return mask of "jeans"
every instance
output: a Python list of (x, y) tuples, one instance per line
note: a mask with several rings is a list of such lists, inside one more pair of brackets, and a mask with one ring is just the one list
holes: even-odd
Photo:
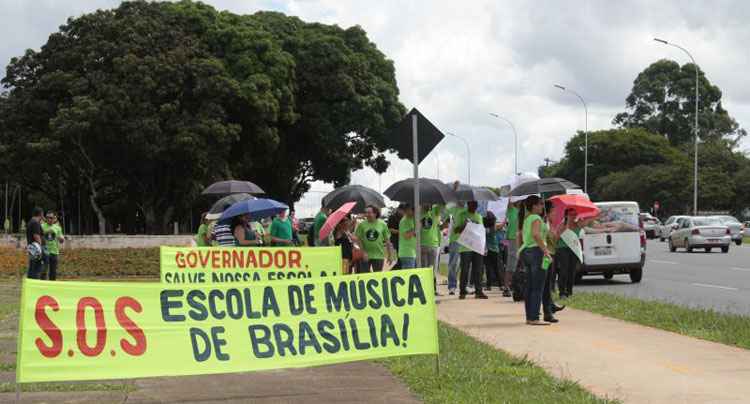
[(488, 250), (486, 255), (484, 258), (484, 264), (487, 282), (487, 287), (497, 286), (500, 287), (502, 286), (502, 281), (500, 277), (498, 252)]
[(459, 289), (461, 295), (467, 295), (467, 282), (470, 275), (472, 283), (475, 285), (475, 294), (480, 295), (483, 293), (481, 287), (481, 276), (483, 256), (475, 252), (469, 251), (460, 253), (460, 261), (461, 267)]
[(558, 278), (559, 276), (558, 285), (560, 296), (571, 296), (575, 279), (577, 267), (579, 262), (577, 257), (570, 248), (564, 247), (566, 248), (558, 248), (555, 257), (556, 267), (558, 271)]
[(539, 320), (540, 306), (544, 306), (544, 312), (545, 316), (551, 316), (551, 300), (549, 294), (544, 294), (545, 285), (548, 284), (547, 280), (548, 274), (546, 270), (542, 269), (542, 263), (544, 255), (540, 247), (533, 247), (522, 250), (522, 259), (527, 271), (527, 280), (525, 305), (526, 321), (535, 321)]
[(456, 289), (457, 285), (457, 276), (459, 264), (459, 258), (460, 256), (458, 251), (460, 247), (458, 243), (454, 241), (449, 243), (449, 253), (448, 276), (448, 289), (452, 290)]
[(43, 269), (43, 259), (33, 260), (29, 258), (27, 277), (30, 279), (40, 279), (40, 276)]
[(360, 262), (359, 267), (359, 273), (382, 272), (384, 264), (384, 259), (369, 259)]
[(518, 262), (518, 245), (516, 239), (509, 239), (508, 247), (507, 252), (507, 263), (505, 267), (505, 271), (512, 273), (516, 271)]
[(44, 257), (43, 265), (43, 269), (40, 275), (40, 279), (56, 280), (56, 276), (58, 265), (58, 255), (51, 254)]
[(411, 269), (416, 268), (416, 258), (414, 257), (399, 257), (400, 270), (401, 269)]

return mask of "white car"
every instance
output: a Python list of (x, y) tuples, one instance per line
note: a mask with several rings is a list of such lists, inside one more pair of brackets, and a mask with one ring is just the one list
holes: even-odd
[(660, 229), (660, 241), (664, 242), (677, 227), (678, 223), (677, 224), (678, 219), (690, 217), (689, 216), (679, 215), (674, 216), (670, 216), (663, 224)]
[(718, 218), (714, 217), (687, 217), (678, 220), (679, 227), (672, 232), (668, 239), (668, 244), (670, 252), (675, 252), (677, 248), (685, 248), (687, 252), (692, 252), (697, 248), (703, 248), (706, 252), (710, 252), (714, 248), (720, 248), (723, 253), (728, 253), (731, 242), (731, 233), (729, 228), (720, 222)]
[(742, 245), (743, 241), (743, 224), (739, 220), (734, 217), (726, 215), (720, 216), (715, 216), (720, 222), (728, 227), (730, 231), (732, 240), (737, 246)]
[(661, 223), (659, 219), (653, 216), (649, 213), (640, 213), (640, 219), (642, 220), (643, 226), (647, 239), (654, 239), (660, 237), (661, 229)]

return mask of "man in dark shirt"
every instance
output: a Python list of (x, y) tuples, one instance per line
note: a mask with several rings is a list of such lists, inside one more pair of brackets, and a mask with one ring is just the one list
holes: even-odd
[[(399, 245), (399, 235), (398, 230), (400, 221), (403, 217), (404, 205), (400, 204), (396, 211), (391, 214), (387, 221), (387, 225), (391, 234), (390, 236), (390, 240), (396, 254), (396, 256), (398, 251)], [(401, 268), (397, 259), (395, 265), (391, 268), (394, 270)]]
[(43, 268), (42, 251), (42, 246), (44, 245), (44, 241), (41, 223), (43, 219), (43, 211), (40, 207), (35, 207), (32, 212), (32, 216), (27, 227), (26, 238), (27, 236), (27, 245), (38, 244), (38, 254), (32, 254), (31, 251), (37, 251), (36, 249), (29, 249), (29, 263), (27, 277), (33, 279), (40, 279), (40, 275)]

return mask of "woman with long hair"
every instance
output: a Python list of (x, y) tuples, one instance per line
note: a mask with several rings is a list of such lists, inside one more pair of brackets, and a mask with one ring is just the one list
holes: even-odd
[(524, 205), (524, 214), (523, 219), (519, 221), (521, 234), (521, 256), (527, 271), (527, 281), (525, 307), (527, 325), (547, 325), (547, 323), (539, 320), (540, 305), (544, 311), (544, 320), (549, 322), (553, 321), (551, 300), (543, 293), (545, 284), (547, 280), (547, 273), (548, 265), (552, 258), (546, 243), (547, 226), (541, 216), (544, 211), (544, 202), (540, 197), (533, 195), (526, 199)]
[(558, 232), (559, 236), (555, 258), (556, 267), (558, 272), (558, 281), (559, 297), (564, 298), (572, 296), (577, 269), (580, 262), (576, 252), (581, 250), (579, 238), (581, 229), (580, 224), (577, 220), (577, 212), (573, 209), (567, 209), (564, 213), (564, 219)]
[(488, 210), (486, 215), (483, 220), (486, 234), (486, 253), (484, 259), (485, 272), (487, 281), (486, 290), (491, 290), (491, 287), (496, 285), (501, 289), (503, 283), (500, 278), (499, 263), (499, 242), (497, 238), (497, 228), (496, 217), (493, 212)]
[(338, 223), (334, 230), (334, 245), (341, 246), (342, 256), (342, 274), (349, 274), (354, 272), (354, 268), (358, 267), (358, 262), (355, 262), (355, 249), (361, 249), (358, 238), (352, 234), (353, 221), (350, 215), (347, 215)]
[(245, 214), (232, 218), (232, 228), (236, 246), (257, 246), (262, 244), (262, 240), (258, 236), (251, 226), (250, 222), (251, 218), (249, 214)]

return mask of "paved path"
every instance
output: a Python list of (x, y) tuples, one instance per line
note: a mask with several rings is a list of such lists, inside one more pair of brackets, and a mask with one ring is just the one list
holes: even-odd
[(470, 297), (461, 302), (454, 296), (439, 297), (438, 318), (455, 326), (474, 337), (517, 356), (527, 356), (555, 376), (576, 381), (599, 396), (622, 399), (625, 403), (747, 403), (750, 399), (750, 351), (682, 336), (585, 312), (569, 309), (557, 314), (561, 322), (555, 325), (540, 327), (527, 326), (524, 319), (523, 305), (501, 297), (496, 293), (490, 293), (490, 300), (475, 300)]
[(692, 307), (709, 308), (724, 312), (750, 315), (750, 244), (739, 246), (732, 244), (729, 253), (725, 254), (717, 251), (710, 253), (701, 252), (687, 253), (682, 249), (670, 254), (666, 244), (653, 239), (648, 245), (646, 265), (644, 269), (644, 278), (640, 284), (631, 284), (627, 275), (615, 276), (613, 280), (608, 282), (601, 277), (586, 277), (581, 285), (576, 286), (580, 291), (605, 291), (638, 298), (651, 300), (658, 299)]

